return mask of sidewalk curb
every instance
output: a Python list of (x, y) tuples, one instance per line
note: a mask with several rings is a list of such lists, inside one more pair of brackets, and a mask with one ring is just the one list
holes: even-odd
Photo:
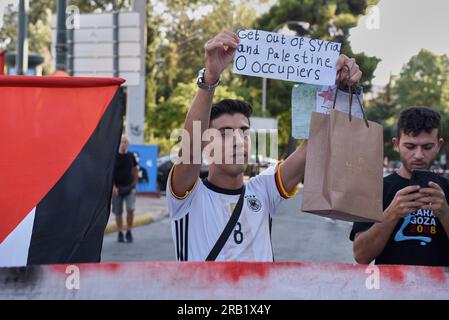
[[(133, 228), (134, 228), (152, 223), (157, 221), (168, 215), (168, 212), (163, 212), (166, 210), (163, 210), (159, 213), (160, 217), (158, 218), (153, 218), (153, 216), (149, 214), (135, 216), (133, 223)], [(104, 234), (108, 234), (113, 233), (119, 231), (115, 222), (110, 222), (106, 227)]]

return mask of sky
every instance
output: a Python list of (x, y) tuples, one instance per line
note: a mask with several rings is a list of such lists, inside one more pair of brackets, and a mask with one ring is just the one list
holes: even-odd
[(388, 81), (390, 74), (399, 74), (403, 65), (408, 62), (411, 57), (419, 52), (421, 48), (426, 48), (437, 54), (449, 54), (449, 0), (381, 0), (376, 8), (360, 19), (358, 26), (352, 29), (350, 39), (353, 51), (357, 53), (363, 51), (369, 56), (373, 55), (383, 60), (379, 64), (374, 74), (373, 85), (385, 85)]

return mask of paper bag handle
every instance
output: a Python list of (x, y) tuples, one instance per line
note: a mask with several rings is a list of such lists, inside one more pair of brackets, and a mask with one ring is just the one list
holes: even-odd
[[(366, 126), (369, 128), (369, 124), (366, 115), (363, 104), (361, 102), (358, 96), (357, 92), (353, 92), (353, 87), (350, 85), (348, 86), (349, 90), (349, 121), (353, 120), (352, 119), (352, 97), (354, 93), (356, 97), (359, 105), (361, 109)], [(333, 103), (333, 109), (335, 109), (336, 102), (339, 88), (337, 85), (335, 95)], [(349, 75), (350, 71), (349, 66), (345, 64), (341, 70), (337, 73), (337, 75), (342, 72), (343, 68), (346, 68)]]

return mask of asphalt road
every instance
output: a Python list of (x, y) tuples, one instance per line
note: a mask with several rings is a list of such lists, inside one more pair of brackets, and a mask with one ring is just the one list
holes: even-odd
[[(325, 262), (354, 263), (352, 252), (352, 243), (348, 237), (352, 224), (344, 221), (334, 221), (300, 211), (300, 204), (301, 192), (296, 198), (284, 201), (279, 208), (277, 213), (273, 220), (272, 239), (276, 261)], [(145, 261), (175, 261), (174, 247), (171, 235), (170, 221), (168, 217), (159, 221), (133, 229), (134, 243), (116, 243), (116, 233), (105, 235), (102, 253), (102, 262)]]

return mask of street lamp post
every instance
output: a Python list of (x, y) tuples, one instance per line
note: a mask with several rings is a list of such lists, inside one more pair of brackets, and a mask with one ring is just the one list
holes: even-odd
[[(297, 25), (299, 26), (307, 32), (310, 28), (310, 23), (303, 21), (287, 21), (280, 24), (274, 28), (272, 32), (278, 32), (283, 27), (289, 25)], [(262, 114), (265, 115), (267, 110), (267, 101), (266, 97), (267, 93), (267, 78), (262, 78)]]
[(57, 5), (57, 28), (56, 51), (56, 70), (67, 71), (67, 37), (66, 18), (66, 14), (67, 0), (58, 0)]
[(28, 51), (27, 28), (27, 16), (29, 5), (28, 0), (19, 0), (19, 9), (18, 24), (17, 28), (18, 32), (17, 31), (18, 37), (17, 45), (16, 68), (16, 75), (23, 75), (27, 73), (28, 67)]

